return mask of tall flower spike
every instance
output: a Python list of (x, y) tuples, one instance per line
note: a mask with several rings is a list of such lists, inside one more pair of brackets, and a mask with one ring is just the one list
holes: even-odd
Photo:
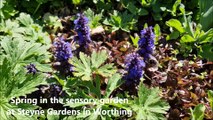
[(138, 52), (143, 58), (144, 56), (144, 60), (147, 60), (153, 52), (155, 46), (154, 45), (154, 41), (155, 35), (152, 30), (154, 28), (150, 27), (147, 27), (149, 28), (146, 28), (142, 30), (141, 31), (141, 37), (139, 41), (138, 42), (139, 48)]
[(70, 58), (72, 57), (72, 52), (70, 43), (66, 42), (65, 42), (63, 38), (59, 38), (59, 40), (53, 43), (54, 48), (55, 48), (54, 52), (54, 56), (56, 60), (57, 61), (61, 62), (66, 61)]
[(128, 54), (125, 59), (125, 69), (127, 72), (128, 73), (124, 76), (124, 80), (125, 79), (127, 84), (130, 85), (130, 84), (137, 85), (138, 85), (143, 74), (143, 68), (145, 67), (145, 63), (138, 53), (130, 53), (132, 54)]
[(39, 71), (37, 70), (35, 65), (30, 63), (30, 64), (24, 67), (27, 69), (27, 73), (30, 73), (28, 74), (32, 73), (33, 75), (37, 73)]
[(70, 43), (65, 41), (64, 38), (60, 38), (54, 42), (53, 45), (53, 52), (55, 60), (55, 62), (57, 62), (60, 64), (56, 64), (54, 67), (61, 72), (66, 73), (71, 72), (72, 70), (72, 66), (68, 61), (71, 57), (72, 59), (73, 54), (72, 56), (71, 44)]
[(77, 14), (78, 18), (74, 21), (75, 27), (76, 28), (74, 28), (78, 35), (79, 36), (74, 39), (79, 42), (77, 43), (81, 46), (85, 46), (89, 43), (91, 42), (90, 33), (90, 29), (88, 25), (88, 21), (89, 21), (87, 17), (86, 17), (82, 14)]

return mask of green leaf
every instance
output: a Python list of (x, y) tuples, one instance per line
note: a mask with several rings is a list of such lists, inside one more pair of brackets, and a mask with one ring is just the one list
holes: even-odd
[(138, 42), (140, 39), (139, 35), (138, 37), (137, 35), (134, 39), (134, 37), (130, 35), (130, 37), (132, 41), (134, 46), (138, 47)]
[(179, 31), (181, 33), (185, 32), (185, 31), (182, 25), (179, 20), (175, 19), (170, 19), (170, 20), (166, 22), (166, 25), (170, 27), (172, 27)]
[(81, 0), (72, 0), (72, 3), (75, 5), (79, 5), (81, 2)]
[(106, 51), (104, 50), (101, 51), (97, 53), (99, 54), (95, 53), (97, 52), (92, 52), (91, 59), (93, 69), (94, 68), (99, 68), (97, 67), (101, 66), (101, 64), (103, 64), (106, 60), (108, 56)]
[(89, 25), (91, 29), (97, 28), (97, 27), (101, 25), (100, 21), (102, 18), (102, 13), (98, 14), (95, 14), (90, 8), (88, 9), (84, 12), (85, 16), (87, 16), (89, 20)]
[(212, 111), (213, 109), (213, 91), (212, 90), (208, 90), (208, 98)]
[(213, 46), (209, 44), (205, 44), (201, 46), (202, 50), (201, 50), (197, 53), (204, 58), (205, 58), (210, 61), (213, 61), (213, 55), (212, 57), (213, 51)]
[[(90, 67), (90, 62), (89, 58), (89, 57), (82, 53), (80, 53), (80, 61), (77, 57), (73, 57), (71, 61), (70, 62), (74, 67), (74, 73), (73, 71), (74, 76), (81, 77), (82, 77), (82, 80), (91, 80), (91, 77), (92, 71)], [(85, 63), (85, 58), (88, 62), (89, 60), (88, 64), (86, 61)]]
[(149, 14), (149, 13), (146, 9), (140, 8), (138, 10), (138, 15), (144, 16)]
[(111, 74), (113, 74), (117, 71), (113, 65), (114, 64), (106, 64), (100, 67), (96, 70), (96, 73), (103, 76), (104, 77), (109, 77), (113, 75)]
[[(0, 85), (1, 83), (0, 90), (0, 107), (1, 111), (0, 114), (1, 118), (6, 120), (9, 119), (13, 119), (12, 115), (8, 114), (7, 113), (8, 110), (12, 110), (12, 109), (16, 112), (19, 107), (25, 109), (36, 109), (36, 107), (32, 105), (24, 104), (20, 104), (17, 106), (8, 103), (11, 99), (11, 98), (17, 97), (24, 96), (38, 90), (37, 86), (46, 84), (45, 79), (46, 79), (44, 74), (40, 73), (36, 73), (35, 75), (25, 73), (27, 72), (23, 70), (25, 69), (24, 68), (17, 70), (19, 71), (14, 71), (14, 69), (12, 66), (11, 62), (5, 57), (4, 57), (3, 61), (0, 65)], [(21, 115), (14, 114), (14, 115), (16, 119), (20, 119), (21, 117), (24, 119), (29, 119), (29, 116)], [(33, 118), (36, 116), (33, 116), (34, 117), (30, 119), (35, 119)]]
[(201, 36), (198, 38), (198, 42), (203, 43), (208, 43), (206, 42), (213, 43), (213, 28), (212, 28), (209, 30)]
[(135, 1), (129, 2), (130, 1), (126, 1), (127, 3), (126, 7), (131, 13), (135, 15), (139, 15), (143, 16), (148, 15), (149, 12), (145, 9), (143, 8), (137, 8), (135, 5)]
[(83, 81), (84, 80), (89, 81), (87, 80), (92, 80), (92, 76), (93, 74), (97, 74), (102, 76), (105, 77), (109, 77), (117, 71), (113, 65), (114, 64), (107, 64), (103, 65), (106, 60), (108, 56), (106, 51), (105, 50), (99, 51), (98, 52), (94, 51), (93, 51), (91, 56), (88, 56), (82, 53), (80, 53), (79, 58), (81, 59), (79, 59), (76, 57), (72, 58), (70, 61), (70, 62), (74, 67), (74, 73), (73, 71), (74, 76), (79, 77), (81, 77)]
[(59, 16), (55, 16), (49, 13), (46, 13), (43, 17), (44, 22), (48, 25), (47, 26), (51, 27), (49, 28), (54, 28), (54, 32), (56, 32), (58, 28), (62, 29), (63, 27), (61, 22), (59, 18), (57, 17)]
[(33, 21), (31, 17), (30, 16), (30, 15), (24, 13), (20, 13), (20, 16), (16, 19), (19, 20), (20, 23), (27, 27), (29, 27), (32, 23), (33, 25)]
[(124, 31), (129, 32), (133, 29), (136, 22), (136, 19), (134, 19), (134, 15), (132, 14), (128, 14), (126, 10), (124, 13), (118, 13), (116, 10), (115, 12), (114, 10), (113, 15), (110, 15), (110, 19), (105, 19), (103, 23), (107, 25), (113, 26), (112, 27), (112, 31), (116, 31), (116, 30), (120, 29)]
[(203, 120), (204, 117), (205, 107), (203, 104), (197, 104), (199, 105), (195, 106), (194, 110), (190, 109), (191, 113), (191, 119), (194, 120)]
[(178, 5), (181, 3), (181, 0), (176, 0), (173, 6), (172, 7), (172, 15), (175, 16), (176, 16), (176, 13)]
[(154, 27), (154, 32), (156, 37), (155, 38), (157, 42), (160, 36), (161, 36), (161, 32), (160, 27), (157, 23)]
[(110, 96), (110, 95), (121, 83), (121, 81), (118, 81), (121, 79), (121, 75), (120, 75), (117, 73), (115, 74), (111, 77), (109, 79), (107, 85), (106, 92), (105, 96), (106, 98)]
[(183, 36), (182, 35), (180, 42), (182, 43), (186, 43), (195, 42), (197, 40), (195, 39), (189, 35), (187, 34)]
[(163, 18), (161, 14), (159, 13), (152, 13), (152, 17), (153, 16), (155, 21), (161, 21)]
[(154, 88), (148, 89), (142, 82), (139, 87), (138, 96), (138, 98), (136, 98), (133, 105), (131, 105), (132, 109), (137, 113), (136, 118), (137, 120), (146, 119), (165, 119), (164, 115), (162, 114), (166, 114), (169, 109), (170, 108), (168, 103), (160, 99), (162, 98), (159, 95), (159, 88)]
[(49, 56), (47, 50), (48, 49), (47, 47), (42, 45), (38, 43), (28, 42), (21, 40), (13, 38), (15, 39), (13, 39), (10, 37), (4, 37), (2, 41), (0, 43), (4, 52), (5, 52), (4, 56), (7, 56), (8, 60), (10, 61), (14, 68), (17, 67), (19, 67), (21, 65), (25, 65), (31, 63), (36, 63), (38, 64), (47, 61)]
[(168, 40), (177, 39), (180, 35), (181, 34), (177, 31), (173, 31), (169, 36), (167, 36), (166, 40)]
[(200, 22), (204, 31), (206, 31), (212, 27), (213, 25), (213, 18), (212, 20), (213, 16), (213, 1), (211, 0), (199, 0), (200, 14), (201, 18), (200, 16)]
[(59, 115), (55, 115), (47, 114), (47, 120), (59, 120)]

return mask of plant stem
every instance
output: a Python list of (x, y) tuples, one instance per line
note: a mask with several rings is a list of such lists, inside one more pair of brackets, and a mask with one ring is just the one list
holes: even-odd
[(39, 3), (34, 12), (33, 15), (36, 13), (39, 8), (41, 4), (42, 3)]

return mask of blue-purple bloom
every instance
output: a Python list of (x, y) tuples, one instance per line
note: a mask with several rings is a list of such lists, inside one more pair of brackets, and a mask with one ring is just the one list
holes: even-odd
[(70, 43), (66, 42), (65, 42), (63, 38), (60, 38), (59, 40), (53, 43), (54, 49), (55, 47), (54, 56), (56, 60), (57, 61), (61, 62), (66, 61), (70, 58), (72, 57), (72, 52)]
[(125, 69), (127, 72), (127, 73), (124, 77), (125, 81), (126, 79), (127, 84), (134, 84), (138, 85), (143, 74), (143, 68), (145, 67), (145, 63), (142, 57), (137, 53), (130, 53), (132, 54), (128, 54), (125, 59)]
[(143, 58), (144, 56), (144, 61), (145, 59), (146, 61), (153, 52), (155, 45), (154, 46), (154, 41), (155, 35), (152, 30), (153, 28), (151, 27), (147, 27), (149, 28), (146, 28), (142, 30), (141, 31), (141, 36), (139, 41), (138, 42), (139, 48), (138, 52)]
[(33, 75), (37, 73), (39, 71), (35, 68), (37, 67), (33, 64), (31, 63), (28, 65), (24, 67), (27, 69), (27, 73), (30, 73), (28, 74), (32, 73)]
[(87, 17), (82, 14), (78, 14), (77, 16), (79, 17), (74, 21), (75, 27), (76, 28), (74, 28), (78, 35), (79, 36), (75, 37), (75, 40), (79, 42), (77, 43), (81, 46), (85, 46), (89, 43), (91, 42), (90, 33), (90, 29), (88, 25), (89, 20), (88, 19)]
[(66, 74), (67, 73), (72, 71), (72, 66), (68, 61), (71, 57), (72, 59), (73, 54), (72, 53), (71, 45), (70, 43), (65, 41), (63, 38), (60, 38), (54, 42), (53, 45), (54, 50), (53, 51), (54, 56), (55, 60), (55, 62), (57, 62), (60, 64), (56, 64), (55, 67), (57, 69), (62, 72), (63, 70)]
[(62, 87), (56, 84), (50, 84), (50, 91), (49, 95), (52, 97), (58, 97), (62, 95), (63, 91), (62, 92)]

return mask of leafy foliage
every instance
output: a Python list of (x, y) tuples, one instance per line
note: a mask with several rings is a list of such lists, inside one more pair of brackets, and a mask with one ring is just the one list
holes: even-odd
[(213, 26), (213, 22), (212, 18), (213, 14), (213, 2), (212, 0), (208, 0), (202, 1), (204, 0), (199, 0), (200, 14), (200, 23), (202, 26), (204, 31), (206, 31), (212, 27)]
[(33, 20), (30, 16), (30, 15), (24, 13), (20, 13), (20, 16), (15, 19), (17, 20), (11, 20), (9, 19), (4, 21), (0, 23), (0, 32), (3, 32), (3, 34), (0, 34), (0, 37), (5, 36), (10, 36), (14, 38), (16, 38), (20, 40), (33, 41), (47, 45), (47, 48), (50, 44), (50, 39), (47, 33), (45, 32), (43, 32), (43, 30), (41, 26), (33, 22)]
[[(21, 96), (24, 96), (33, 92), (37, 90), (37, 88), (36, 88), (38, 85), (45, 84), (45, 77), (43, 74), (39, 74), (31, 75), (33, 74), (26, 75), (26, 70), (25, 72), (22, 68), (18, 71), (14, 71), (14, 68), (10, 65), (12, 65), (10, 59), (9, 61), (6, 57), (1, 61), (3, 61), (0, 65), (0, 75), (1, 73), (0, 80), (1, 78), (0, 83), (1, 84), (0, 91), (0, 104), (1, 114), (0, 112), (1, 119), (5, 120), (10, 119), (14, 119), (12, 116), (12, 114), (8, 114), (8, 111), (14, 109), (12, 110), (17, 111), (18, 108), (21, 108), (21, 106), (16, 106), (12, 104), (9, 104), (9, 102), (12, 97), (17, 98)], [(26, 104), (25, 107), (28, 109), (34, 109), (38, 107), (34, 106)], [(21, 116), (25, 118), (30, 117), (28, 116), (15, 114), (13, 115), (17, 118), (20, 118)], [(37, 116), (33, 116), (34, 119)]]
[(168, 111), (169, 107), (170, 108), (168, 104), (164, 101), (160, 99), (162, 98), (159, 96), (159, 88), (153, 88), (149, 89), (144, 85), (141, 82), (138, 93), (138, 98), (136, 98), (133, 105), (131, 106), (133, 110), (137, 113), (136, 119), (138, 120), (155, 119), (164, 119), (166, 118), (162, 115), (167, 113), (165, 112)]
[(191, 114), (192, 120), (203, 120), (204, 117), (205, 107), (203, 104), (198, 104), (200, 105), (195, 106), (194, 110), (190, 109), (191, 111), (191, 112), (192, 116)]
[(7, 59), (9, 62), (10, 60), (11, 67), (16, 68), (15, 70), (20, 69), (21, 66), (26, 65), (30, 63), (35, 63), (38, 68), (39, 69), (43, 71), (43, 70), (47, 72), (47, 71), (51, 71), (51, 69), (46, 69), (48, 68), (48, 64), (43, 64), (43, 65), (40, 63), (44, 63), (48, 62), (49, 58), (49, 53), (47, 52), (47, 48), (46, 46), (42, 46), (40, 43), (28, 42), (14, 38), (8, 37), (4, 37), (2, 41), (0, 42), (1, 44), (2, 49), (4, 52), (2, 55), (8, 58)]
[(92, 75), (95, 74), (100, 75), (104, 77), (108, 77), (115, 73), (116, 71), (115, 66), (114, 68), (113, 64), (107, 64), (103, 65), (103, 63), (106, 61), (107, 57), (108, 56), (106, 51), (104, 50), (97, 52), (92, 51), (91, 57), (84, 54), (85, 53), (80, 53), (79, 58), (81, 59), (79, 59), (76, 57), (75, 57), (70, 60), (70, 63), (74, 66), (73, 70), (74, 70), (73, 74), (75, 75), (73, 76), (81, 77), (83, 81), (84, 80), (91, 80)]
[(213, 110), (213, 91), (211, 90), (209, 90), (208, 93), (208, 101), (209, 99), (211, 109)]
[(89, 20), (89, 27), (92, 29), (96, 28), (101, 25), (100, 21), (102, 18), (102, 13), (98, 14), (95, 14), (89, 7), (89, 10), (88, 8), (86, 12), (85, 10), (85, 16), (87, 16)]
[(129, 32), (134, 28), (134, 24), (136, 23), (136, 19), (133, 18), (135, 17), (131, 14), (129, 14), (125, 11), (124, 13), (118, 13), (118, 11), (114, 11), (113, 14), (109, 15), (111, 16), (110, 19), (105, 19), (103, 23), (107, 25), (113, 26), (112, 27), (112, 31), (115, 31), (120, 29), (124, 31)]
[[(186, 51), (192, 52), (189, 50), (191, 50), (195, 47), (193, 46), (197, 46), (197, 48), (196, 48), (200, 56), (204, 57), (202, 58), (206, 58), (209, 60), (213, 60), (211, 56), (206, 55), (205, 53), (212, 54), (211, 47), (207, 45), (210, 43), (211, 45), (213, 41), (213, 29), (210, 29), (206, 32), (205, 32), (201, 29), (201, 25), (199, 23), (196, 27), (195, 25), (195, 29), (193, 29), (194, 25), (193, 27), (194, 23), (191, 21), (191, 17), (186, 18), (185, 11), (184, 9), (183, 11), (182, 11), (184, 14), (183, 18), (184, 18), (183, 26), (180, 21), (176, 19), (170, 19), (170, 20), (166, 22), (166, 25), (170, 27), (176, 29), (172, 32), (173, 33), (169, 35), (167, 39), (177, 39), (178, 37), (182, 37), (180, 38), (180, 42), (183, 46), (182, 48), (184, 52), (185, 51)], [(187, 53), (189, 52), (185, 52)]]
[[(105, 100), (109, 99), (110, 96), (114, 90), (120, 86), (123, 82), (121, 80), (121, 74), (120, 76), (117, 72), (110, 77), (108, 77), (109, 81), (107, 82), (107, 86), (105, 90), (105, 94), (101, 94), (100, 92), (101, 88), (101, 80), (97, 77), (93, 79), (94, 83), (90, 83), (93, 81), (85, 81), (74, 79), (68, 79), (68, 80), (65, 85), (65, 89), (68, 94), (73, 98), (77, 97), (75, 98), (83, 97), (89, 99), (94, 99), (95, 101), (96, 102), (78, 103), (66, 103), (65, 106), (68, 106), (72, 108), (78, 108), (81, 110), (81, 114), (75, 117), (77, 119), (84, 118), (94, 120), (92, 119), (97, 119), (101, 118), (102, 119), (106, 118), (111, 119), (110, 117), (114, 116), (115, 117), (119, 117), (117, 116), (112, 115), (110, 116), (106, 115), (106, 116), (99, 114), (95, 113), (94, 109), (95, 110), (100, 109), (104, 110), (108, 110), (113, 108), (113, 106), (117, 108), (124, 109), (128, 109), (126, 108), (128, 104), (128, 103), (121, 104), (109, 103), (102, 103), (98, 101), (101, 99)], [(91, 111), (91, 114), (87, 115), (83, 114), (82, 108), (83, 110), (83, 108), (87, 108), (86, 109)], [(92, 107), (87, 107), (89, 106), (94, 106)], [(110, 99), (114, 99), (112, 98), (110, 98)]]

